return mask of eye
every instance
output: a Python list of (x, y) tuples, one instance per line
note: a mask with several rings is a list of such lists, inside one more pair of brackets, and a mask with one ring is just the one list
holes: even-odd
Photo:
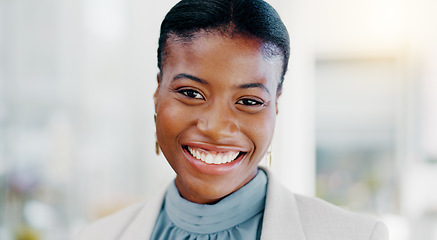
[(180, 89), (182, 90), (178, 90), (177, 92), (186, 96), (190, 98), (197, 99), (204, 99), (204, 96), (203, 98), (202, 94), (195, 90), (191, 89)]
[(239, 104), (247, 106), (259, 106), (264, 105), (264, 101), (263, 103), (262, 101), (248, 98), (244, 98), (239, 100), (238, 99), (237, 104)]

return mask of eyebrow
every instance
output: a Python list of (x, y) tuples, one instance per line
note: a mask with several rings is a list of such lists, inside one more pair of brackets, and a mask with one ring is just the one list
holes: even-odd
[[(174, 77), (172, 81), (177, 81), (175, 80), (186, 78), (202, 84), (208, 84), (208, 82), (204, 80), (191, 75), (190, 74), (180, 73)], [(264, 84), (260, 83), (246, 83), (248, 84), (244, 84), (237, 86), (237, 88), (244, 89), (256, 88), (260, 88), (264, 90), (269, 94), (270, 94), (269, 90), (268, 89)]]
[(255, 88), (260, 88), (264, 90), (269, 94), (270, 94), (269, 90), (268, 89), (264, 84), (260, 83), (250, 83), (246, 84), (243, 84), (238, 86), (238, 88), (244, 89)]
[(208, 82), (206, 82), (206, 81), (191, 75), (183, 73), (176, 75), (173, 79), (172, 81), (178, 80), (179, 79), (186, 78), (202, 84), (208, 84)]

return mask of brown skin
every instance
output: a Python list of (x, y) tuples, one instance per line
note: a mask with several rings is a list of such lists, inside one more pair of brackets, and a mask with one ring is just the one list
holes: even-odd
[[(155, 103), (157, 139), (164, 155), (177, 175), (175, 182), (180, 194), (189, 201), (202, 204), (207, 203), (214, 203), (242, 187), (256, 175), (258, 165), (264, 156), (272, 140), (277, 112), (277, 102), (280, 94), (277, 90), (281, 75), (282, 60), (279, 56), (267, 60), (262, 53), (260, 41), (243, 37), (227, 37), (217, 34), (202, 34), (186, 44), (171, 38), (167, 44), (168, 54), (163, 65), (162, 73), (158, 74), (158, 87), (154, 96)], [(214, 148), (237, 149), (245, 154), (241, 162), (224, 174), (210, 174), (197, 170), (188, 160), (184, 146), (197, 143)], [(202, 82), (195, 81), (192, 77), (202, 80)]]

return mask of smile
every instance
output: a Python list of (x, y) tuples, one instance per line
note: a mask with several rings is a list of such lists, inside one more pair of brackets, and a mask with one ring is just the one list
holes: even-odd
[(186, 148), (191, 155), (195, 158), (209, 164), (216, 164), (216, 165), (228, 163), (233, 161), (239, 157), (243, 153), (239, 151), (229, 151), (223, 152), (209, 151), (199, 148), (186, 146)]

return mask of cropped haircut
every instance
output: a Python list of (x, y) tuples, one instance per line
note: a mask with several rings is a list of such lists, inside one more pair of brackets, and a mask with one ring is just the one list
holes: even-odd
[(197, 33), (204, 32), (219, 33), (229, 37), (238, 36), (253, 38), (261, 42), (263, 46), (263, 53), (266, 57), (277, 56), (281, 56), (283, 61), (281, 78), (278, 87), (281, 88), (288, 65), (290, 46), (290, 42), (288, 32), (286, 28), (275, 9), (263, 0), (182, 0), (173, 7), (166, 15), (161, 25), (158, 50), (157, 52), (158, 62), (158, 68), (162, 72), (162, 67), (165, 62), (165, 58), (168, 53), (166, 46), (169, 39), (178, 38), (188, 42), (195, 39)]

